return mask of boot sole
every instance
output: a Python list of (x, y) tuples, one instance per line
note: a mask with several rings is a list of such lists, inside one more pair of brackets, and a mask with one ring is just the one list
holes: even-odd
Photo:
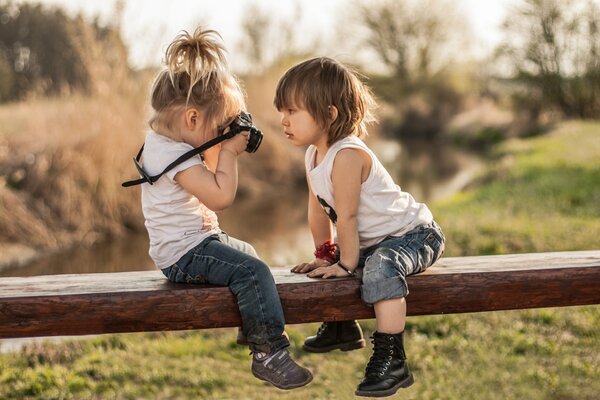
[(411, 373), (409, 376), (399, 383), (393, 387), (389, 389), (381, 391), (362, 391), (358, 390), (354, 392), (356, 396), (367, 397), (387, 397), (392, 395), (396, 393), (399, 389), (404, 388), (408, 388), (414, 383), (414, 379)]
[(313, 379), (313, 378), (312, 374), (310, 374), (308, 379), (307, 380), (300, 383), (285, 386), (283, 385), (279, 385), (258, 374), (254, 371), (252, 371), (253, 375), (257, 378), (270, 384), (278, 388), (279, 389), (285, 390), (289, 390), (301, 387), (306, 385), (310, 383)]
[(312, 347), (305, 344), (302, 347), (304, 351), (312, 353), (324, 353), (332, 351), (338, 349), (344, 352), (350, 351), (366, 347), (366, 343), (364, 339), (360, 339), (360, 340), (353, 342), (340, 343), (333, 345), (325, 347)]

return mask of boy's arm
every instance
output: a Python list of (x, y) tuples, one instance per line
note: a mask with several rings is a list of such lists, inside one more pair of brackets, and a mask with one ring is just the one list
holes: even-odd
[[(328, 216), (318, 203), (316, 197), (312, 191), (307, 176), (307, 181), (309, 190), (308, 209), (308, 222), (316, 249), (327, 241), (333, 241), (333, 228)], [(306, 273), (311, 271), (316, 268), (330, 265), (330, 262), (325, 260), (316, 258), (311, 263), (302, 263), (295, 266), (291, 269), (292, 272), (301, 273)]]
[[(332, 176), (334, 198), (336, 206), (337, 220), (336, 227), (338, 244), (340, 252), (340, 262), (353, 272), (357, 267), (360, 253), (358, 230), (357, 215), (360, 198), (361, 186), (365, 169), (371, 167), (366, 165), (366, 161), (356, 149), (343, 149), (338, 152), (333, 165)], [(324, 278), (348, 276), (348, 272), (335, 263), (330, 267), (318, 268), (310, 273), (308, 277), (320, 277)]]
[(320, 246), (327, 241), (333, 241), (333, 231), (331, 221), (323, 209), (318, 203), (318, 201), (311, 189), (309, 184), (308, 214), (308, 221), (314, 243), (316, 248)]

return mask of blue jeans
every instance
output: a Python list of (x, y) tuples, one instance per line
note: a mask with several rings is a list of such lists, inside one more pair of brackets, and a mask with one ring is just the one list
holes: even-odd
[(251, 350), (269, 353), (289, 346), (289, 341), (283, 334), (285, 324), (283, 310), (273, 277), (268, 266), (259, 259), (253, 247), (247, 243), (230, 237), (224, 233), (219, 233), (208, 237), (178, 260), (175, 264), (162, 270), (169, 281), (176, 283), (209, 284), (224, 286), (228, 286), (236, 297), (242, 321), (242, 329), (250, 345)]
[(423, 271), (439, 259), (443, 253), (445, 244), (445, 237), (438, 224), (434, 222), (419, 226), (399, 237), (389, 236), (376, 245), (366, 249), (362, 252), (359, 261), (359, 274), (362, 280), (361, 292), (363, 300), (368, 304), (372, 304), (382, 300), (406, 297), (409, 292), (406, 277)]

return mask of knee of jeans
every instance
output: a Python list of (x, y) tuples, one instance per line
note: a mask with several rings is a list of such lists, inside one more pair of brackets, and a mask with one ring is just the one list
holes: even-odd
[(362, 277), (363, 284), (368, 284), (377, 282), (391, 278), (397, 275), (397, 273), (393, 267), (397, 254), (397, 253), (390, 249), (386, 248), (377, 249), (366, 259)]
[(270, 269), (265, 263), (258, 259), (252, 259), (243, 263), (244, 269), (248, 275), (250, 275), (257, 279), (261, 280), (267, 278), (272, 279), (272, 275)]

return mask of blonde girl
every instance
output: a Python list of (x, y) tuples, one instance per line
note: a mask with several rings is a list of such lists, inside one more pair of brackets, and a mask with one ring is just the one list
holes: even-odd
[[(287, 351), (290, 342), (284, 334), (284, 317), (280, 300), (269, 267), (260, 260), (252, 246), (229, 236), (220, 230), (216, 211), (225, 209), (233, 203), (238, 183), (237, 159), (247, 146), (248, 132), (243, 132), (175, 166), (151, 184), (142, 184), (142, 206), (150, 241), (149, 253), (156, 265), (171, 282), (184, 283), (205, 283), (228, 286), (236, 296), (242, 319), (242, 330), (253, 354), (251, 371), (255, 376), (282, 389), (289, 389), (307, 385), (312, 379), (311, 373), (294, 362)], [(152, 177), (159, 174), (170, 164), (184, 154), (214, 138), (245, 109), (244, 95), (235, 77), (229, 70), (220, 37), (215, 31), (198, 29), (192, 34), (184, 32), (175, 38), (166, 51), (166, 66), (155, 79), (151, 93), (151, 105), (153, 112), (144, 144), (142, 170)]]

